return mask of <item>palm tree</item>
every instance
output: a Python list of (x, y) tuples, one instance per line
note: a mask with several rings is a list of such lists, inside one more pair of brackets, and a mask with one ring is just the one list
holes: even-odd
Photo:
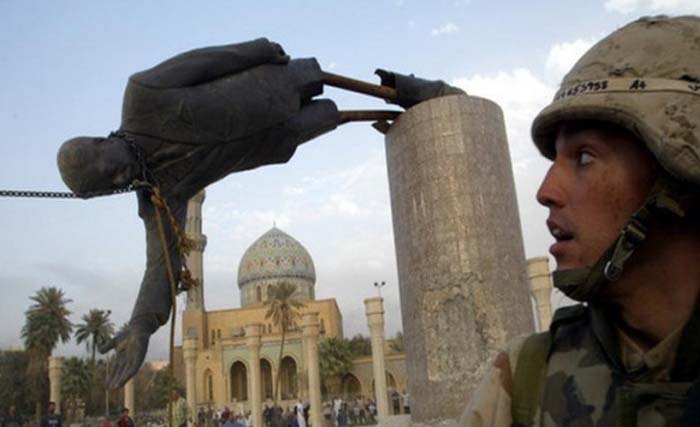
[(352, 367), (353, 350), (351, 341), (343, 339), (333, 338), (324, 338), (319, 343), (319, 365), (320, 375), (331, 394), (338, 394), (340, 385), (342, 381), (342, 377), (351, 371)]
[(35, 302), (25, 313), (26, 321), (21, 333), (26, 349), (32, 352), (39, 352), (48, 357), (59, 341), (64, 343), (69, 341), (73, 326), (67, 317), (72, 313), (65, 306), (73, 300), (66, 299), (62, 290), (55, 287), (42, 287), (36, 294), (29, 299)]
[(33, 387), (37, 409), (37, 417), (40, 412), (41, 404), (41, 397), (46, 388), (45, 380), (47, 368), (48, 358), (59, 341), (66, 343), (70, 338), (73, 326), (67, 317), (72, 313), (66, 307), (72, 300), (65, 298), (63, 291), (55, 287), (42, 287), (30, 300), (34, 302), (25, 313), (26, 320), (21, 332), (25, 347), (30, 356), (30, 362), (28, 368), (28, 376), (33, 379)]
[(93, 365), (95, 361), (96, 349), (108, 341), (114, 333), (114, 324), (109, 318), (111, 311), (107, 310), (91, 309), (88, 314), (84, 314), (81, 319), (83, 323), (78, 325), (75, 333), (75, 337), (78, 344), (85, 342), (86, 348), (92, 352), (91, 361)]
[[(272, 323), (281, 330), (281, 342), (277, 367), (281, 366), (286, 335), (286, 332), (296, 325), (296, 321), (300, 316), (299, 310), (306, 305), (294, 296), (296, 290), (296, 286), (288, 282), (283, 281), (269, 287), (268, 292), (268, 299), (264, 302), (267, 309), (265, 316), (266, 319), (272, 319)], [(279, 387), (281, 375), (277, 375), (273, 392), (274, 404), (276, 406), (279, 393)]]

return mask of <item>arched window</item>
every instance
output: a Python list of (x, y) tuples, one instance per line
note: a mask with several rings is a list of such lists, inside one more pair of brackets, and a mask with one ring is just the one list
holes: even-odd
[(359, 381), (355, 375), (348, 373), (343, 377), (342, 382), (342, 389), (343, 395), (345, 399), (352, 399), (361, 395), (362, 393), (361, 389), (361, 385)]
[[(397, 390), (397, 385), (395, 380), (392, 374), (387, 371), (386, 372), (386, 384), (387, 390), (391, 391), (392, 390)], [(375, 392), (375, 382), (373, 378), (372, 383), (372, 393), (374, 396)]]
[(236, 361), (231, 368), (231, 398), (240, 401), (247, 401), (247, 370), (244, 364), (240, 361)]
[(262, 302), (262, 291), (261, 287), (258, 286), (256, 289), (256, 302)]
[(205, 400), (212, 402), (214, 401), (213, 390), (213, 376), (211, 370), (207, 369), (204, 374), (204, 386), (203, 390), (205, 391)]
[(282, 360), (279, 371), (280, 379), (278, 380), (280, 385), (281, 397), (284, 401), (298, 397), (297, 365), (294, 359), (286, 355)]
[(272, 399), (273, 397), (272, 368), (270, 362), (265, 359), (260, 359), (261, 376), (262, 382), (262, 387), (263, 399)]

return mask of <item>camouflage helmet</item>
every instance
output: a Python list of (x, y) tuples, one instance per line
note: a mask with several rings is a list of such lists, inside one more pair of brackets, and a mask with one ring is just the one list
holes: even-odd
[(579, 301), (589, 301), (598, 297), (603, 286), (620, 278), (626, 261), (646, 238), (650, 217), (664, 210), (682, 218), (686, 213), (678, 201), (686, 185), (700, 187), (700, 18), (692, 16), (672, 18), (661, 16), (640, 19), (621, 28), (599, 42), (584, 54), (565, 77), (553, 101), (534, 119), (531, 136), (543, 156), (553, 160), (556, 154), (554, 144), (559, 125), (564, 121), (581, 120), (601, 121), (621, 126), (636, 136), (649, 150), (667, 173), (660, 175), (645, 202), (628, 220), (616, 241), (607, 249), (593, 266), (553, 272), (554, 285), (569, 297)]
[(584, 54), (565, 77), (551, 104), (541, 111), (532, 124), (532, 138), (543, 156), (553, 159), (555, 153), (553, 145), (559, 122), (571, 120), (597, 120), (619, 125), (630, 131), (642, 141), (669, 174), (682, 181), (700, 186), (700, 17), (686, 16), (671, 18), (660, 16), (642, 18), (619, 29), (600, 41)]

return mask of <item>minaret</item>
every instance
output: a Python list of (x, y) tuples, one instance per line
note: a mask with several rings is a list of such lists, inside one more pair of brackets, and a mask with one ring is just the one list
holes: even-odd
[(187, 237), (191, 239), (195, 242), (195, 246), (188, 256), (186, 261), (194, 279), (200, 284), (196, 287), (188, 291), (186, 310), (193, 310), (204, 311), (203, 290), (203, 253), (207, 242), (207, 238), (202, 232), (202, 205), (205, 198), (205, 191), (202, 190), (189, 200), (188, 204), (185, 230)]
[(207, 241), (206, 237), (202, 232), (202, 206), (206, 193), (202, 190), (189, 200), (188, 204), (185, 231), (188, 237), (196, 243), (185, 260), (193, 278), (198, 282), (198, 286), (188, 291), (182, 326), (183, 339), (195, 339), (199, 348), (208, 348), (206, 316), (203, 297), (203, 254)]

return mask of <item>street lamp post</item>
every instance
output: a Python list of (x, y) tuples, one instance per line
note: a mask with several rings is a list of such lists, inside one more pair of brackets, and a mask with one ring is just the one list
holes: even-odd
[[(109, 396), (110, 398), (109, 386), (107, 386), (107, 382), (109, 377), (109, 356), (107, 356), (105, 362), (105, 416), (108, 420), (109, 416)], [(105, 320), (111, 315), (111, 310), (106, 310)], [(133, 415), (133, 408), (129, 408), (131, 409)]]
[(374, 282), (374, 287), (377, 288), (378, 294), (378, 295), (381, 299), (381, 288), (385, 286), (386, 284), (385, 280), (380, 282)]

